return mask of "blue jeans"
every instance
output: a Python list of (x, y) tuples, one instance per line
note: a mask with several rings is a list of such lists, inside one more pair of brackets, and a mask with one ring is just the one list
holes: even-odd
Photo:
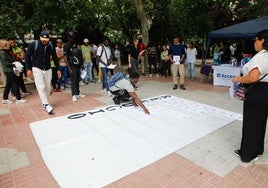
[(99, 68), (98, 64), (99, 64), (97, 59), (93, 57), (92, 60), (93, 65), (92, 70), (92, 76), (94, 80), (94, 68), (96, 70), (97, 76), (98, 74)]
[(135, 58), (131, 58), (131, 66), (132, 72), (137, 72), (138, 74), (138, 62)]
[(195, 63), (189, 63), (188, 61), (187, 66), (188, 64), (188, 70), (189, 76), (190, 78), (194, 78), (195, 76), (195, 68), (194, 70)]
[(84, 62), (84, 68), (87, 73), (86, 78), (85, 76), (84, 80), (87, 84), (90, 80), (92, 83), (93, 79), (92, 73), (93, 63), (91, 62)]
[(109, 90), (108, 85), (108, 69), (105, 67), (101, 67), (102, 73), (102, 89), (106, 89), (108, 91)]
[(67, 87), (66, 86), (68, 83), (68, 67), (66, 66), (60, 66), (60, 70), (62, 75), (62, 77), (58, 79), (58, 83), (59, 87), (63, 86)]

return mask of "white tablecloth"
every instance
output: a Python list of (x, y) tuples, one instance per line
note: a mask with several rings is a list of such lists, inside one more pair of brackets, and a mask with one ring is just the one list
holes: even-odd
[(239, 76), (241, 73), (242, 67), (224, 66), (224, 65), (222, 66), (213, 66), (212, 68), (214, 72), (213, 73), (213, 85), (227, 86), (231, 86), (232, 84), (232, 78), (235, 76)]

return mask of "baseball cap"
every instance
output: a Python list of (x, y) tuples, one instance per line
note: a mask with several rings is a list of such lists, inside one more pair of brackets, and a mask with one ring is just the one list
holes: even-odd
[(83, 42), (88, 43), (89, 41), (86, 37), (83, 41)]
[(62, 43), (64, 42), (60, 39), (57, 39), (57, 43)]
[(41, 31), (40, 36), (41, 39), (44, 40), (49, 40), (49, 33), (46, 31)]

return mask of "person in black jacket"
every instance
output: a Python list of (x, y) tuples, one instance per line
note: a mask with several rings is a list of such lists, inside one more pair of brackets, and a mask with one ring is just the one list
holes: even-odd
[(64, 49), (64, 54), (65, 60), (67, 64), (70, 73), (71, 83), (71, 88), (72, 98), (73, 102), (76, 102), (78, 98), (83, 98), (86, 96), (82, 94), (81, 95), (79, 85), (81, 73), (81, 69), (84, 69), (83, 62), (83, 58), (81, 48), (80, 50), (75, 42), (74, 33), (73, 31), (69, 31), (67, 34), (68, 43), (63, 47)]
[(61, 77), (61, 72), (60, 72), (58, 59), (56, 54), (55, 49), (51, 43), (49, 41), (49, 33), (46, 31), (41, 31), (40, 35), (40, 39), (31, 43), (27, 50), (26, 55), (25, 63), (26, 63), (27, 74), (30, 78), (34, 77), (35, 84), (41, 100), (43, 109), (45, 109), (49, 115), (53, 112), (54, 108), (49, 102), (49, 97), (51, 90), (51, 85), (52, 73), (50, 61), (50, 59), (51, 55), (57, 69), (57, 73), (59, 78)]
[(130, 46), (130, 49), (128, 53), (128, 60), (129, 66), (128, 66), (132, 73), (133, 72), (137, 72), (138, 74), (138, 64), (139, 52), (138, 45), (139, 41), (136, 37), (133, 41), (133, 45)]

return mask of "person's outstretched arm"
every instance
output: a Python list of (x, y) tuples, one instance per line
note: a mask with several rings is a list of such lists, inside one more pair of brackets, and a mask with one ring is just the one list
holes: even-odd
[(150, 114), (149, 110), (147, 109), (139, 98), (135, 92), (129, 92), (129, 94), (132, 98), (135, 104), (141, 107), (146, 114)]

